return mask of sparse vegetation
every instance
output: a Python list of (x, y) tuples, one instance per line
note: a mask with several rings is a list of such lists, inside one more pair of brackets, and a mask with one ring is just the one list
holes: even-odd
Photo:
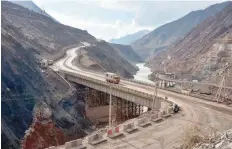
[(182, 146), (179, 148), (184, 149), (192, 149), (196, 144), (201, 143), (209, 143), (211, 139), (211, 138), (216, 136), (216, 129), (212, 126), (207, 127), (205, 126), (193, 125), (186, 128), (185, 127), (184, 133), (181, 140), (182, 140)]

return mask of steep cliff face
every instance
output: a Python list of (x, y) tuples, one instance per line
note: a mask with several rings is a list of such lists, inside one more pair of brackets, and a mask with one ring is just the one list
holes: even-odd
[(192, 30), (180, 41), (170, 47), (168, 51), (157, 54), (148, 64), (153, 68), (154, 71), (161, 71), (162, 62), (164, 61), (168, 72), (174, 72), (177, 74), (181, 73), (184, 74), (189, 74), (197, 76), (201, 80), (207, 80), (213, 83), (217, 83), (221, 80), (223, 75), (226, 75), (227, 80), (226, 83), (227, 87), (232, 85), (231, 79), (232, 77), (232, 15), (232, 3), (230, 2), (227, 7), (220, 12), (214, 16), (209, 18), (205, 21), (197, 26)]
[(151, 32), (140, 39), (139, 39), (131, 44), (133, 49), (143, 58), (148, 58), (152, 56), (158, 52), (167, 50), (170, 45), (177, 41), (181, 40), (189, 31), (209, 17), (214, 15), (219, 12), (228, 5), (228, 2), (223, 2), (225, 3), (216, 4), (209, 7), (203, 10), (194, 11), (175, 21), (166, 24), (159, 27)]
[(44, 105), (40, 105), (40, 107), (36, 108), (35, 109), (35, 113), (33, 121), (30, 127), (25, 133), (25, 135), (21, 142), (21, 148), (24, 149), (43, 149), (52, 146), (56, 146), (64, 144), (65, 140), (65, 138), (64, 134), (61, 129), (60, 129), (56, 127), (54, 122), (51, 119), (52, 113), (50, 109)]
[(2, 51), (2, 68), (1, 72), (2, 78), (1, 84), (2, 88), (1, 92), (2, 100), (2, 117), (1, 121), (3, 125), (2, 126), (2, 133), (3, 140), (7, 140), (2, 143), (2, 148), (15, 148), (18, 146), (19, 140), (24, 134), (24, 132), (29, 126), (32, 121), (32, 110), (36, 101), (43, 100), (47, 88), (44, 80), (33, 56), (30, 49), (26, 49), (14, 38), (18, 37), (14, 34), (9, 33), (16, 33), (17, 29), (9, 25), (2, 24), (2, 43), (1, 47)]

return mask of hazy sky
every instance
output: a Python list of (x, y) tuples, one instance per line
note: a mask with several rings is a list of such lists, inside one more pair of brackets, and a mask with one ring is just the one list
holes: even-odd
[(95, 37), (103, 39), (108, 41), (113, 38), (117, 38), (125, 35), (131, 33), (144, 29), (152, 30), (161, 25), (179, 18), (185, 15), (191, 11), (202, 9), (207, 7), (212, 4), (221, 2), (223, 1), (142, 1), (126, 0), (128, 1), (97, 0), (93, 1), (87, 0), (33, 0), (36, 4), (56, 19), (62, 23), (68, 25), (78, 28), (86, 30)]

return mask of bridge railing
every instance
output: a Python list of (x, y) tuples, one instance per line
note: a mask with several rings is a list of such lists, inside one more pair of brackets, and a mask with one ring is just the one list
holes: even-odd
[[(153, 99), (154, 95), (152, 94), (146, 93), (136, 90), (121, 86), (119, 86), (116, 84), (112, 86), (112, 88), (125, 92), (131, 93), (131, 94), (139, 96), (144, 98)], [(184, 93), (180, 91), (169, 88), (165, 88), (163, 87), (157, 86), (158, 89), (164, 90), (172, 92), (189, 96), (196, 98), (198, 98), (206, 100), (214, 101), (210, 96), (206, 97), (208, 96), (201, 95), (190, 93)], [(85, 76), (78, 73), (67, 72), (67, 71), (62, 70), (63, 73), (66, 74), (73, 76), (76, 76), (83, 79), (88, 80), (92, 82), (100, 84), (105, 86), (109, 86), (110, 84), (105, 81), (100, 80), (92, 78), (92, 77)], [(155, 83), (151, 83), (144, 81), (137, 80), (131, 79), (124, 79), (124, 80), (141, 84), (146, 85), (153, 87), (155, 87)], [(158, 97), (158, 99), (163, 100), (167, 102), (171, 103), (171, 101), (166, 100), (162, 97)]]
[[(134, 95), (138, 95), (137, 96), (149, 99), (153, 99), (154, 95), (153, 94), (145, 93), (141, 91), (136, 90), (128, 88), (123, 86), (120, 86), (116, 84), (112, 86), (111, 87), (117, 90), (119, 90), (125, 92), (130, 93)], [(85, 76), (78, 73), (74, 73), (65, 71), (61, 70), (63, 71), (59, 71), (67, 75), (74, 76), (87, 80), (92, 82), (106, 86), (110, 86), (110, 84), (105, 81), (100, 80), (92, 78), (92, 77)], [(165, 99), (161, 97), (157, 97), (159, 98), (158, 99), (163, 100)]]
[[(207, 96), (191, 93), (184, 93), (178, 90), (173, 89), (169, 88), (168, 88), (157, 86), (158, 89), (164, 90), (180, 94), (182, 94), (196, 98), (204, 99), (205, 100), (214, 101), (212, 97), (211, 96)], [(153, 87), (155, 87), (155, 83), (150, 83), (145, 81), (130, 79), (123, 79), (131, 82), (139, 83), (140, 84), (147, 85)]]

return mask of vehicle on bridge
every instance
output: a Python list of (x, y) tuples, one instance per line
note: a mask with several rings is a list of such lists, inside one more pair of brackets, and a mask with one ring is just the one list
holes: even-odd
[(120, 76), (114, 73), (107, 72), (105, 75), (106, 81), (111, 83), (118, 84), (119, 84), (120, 80)]

